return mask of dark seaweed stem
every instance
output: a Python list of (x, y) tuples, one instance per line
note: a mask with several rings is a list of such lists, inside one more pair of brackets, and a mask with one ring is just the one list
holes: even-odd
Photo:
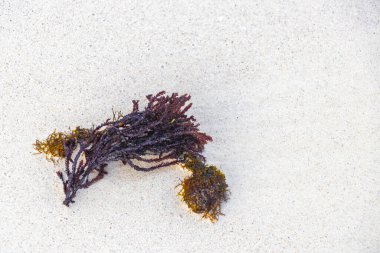
[[(198, 126), (194, 117), (185, 115), (193, 104), (187, 103), (191, 98), (187, 94), (179, 96), (176, 92), (169, 96), (162, 91), (157, 94), (147, 96), (148, 104), (143, 110), (139, 111), (139, 104), (138, 100), (133, 100), (133, 108), (131, 113), (124, 115), (120, 112), (114, 113), (112, 118), (97, 126), (89, 129), (78, 127), (68, 133), (54, 132), (44, 141), (37, 140), (34, 146), (37, 151), (46, 155), (47, 159), (55, 162), (61, 158), (65, 159), (65, 170), (57, 172), (58, 177), (62, 180), (65, 197), (63, 203), (68, 206), (72, 203), (79, 189), (86, 188), (103, 178), (107, 173), (105, 169), (110, 161), (120, 161), (136, 170), (145, 172), (180, 163), (189, 165), (189, 161), (196, 161), (200, 164), (205, 164), (205, 159), (201, 154), (207, 142), (212, 141), (211, 137), (199, 131)], [(209, 188), (211, 193), (200, 201), (197, 196), (198, 193), (204, 195), (204, 191), (197, 191), (194, 186), (209, 187), (216, 182), (201, 178), (208, 173), (194, 173), (196, 180), (204, 184), (186, 183), (182, 195), (184, 200), (194, 212), (203, 212), (208, 214), (204, 217), (212, 217), (216, 219), (219, 214), (220, 202), (226, 199), (216, 195), (216, 200), (211, 201), (214, 188)], [(199, 167), (206, 171), (210, 168), (205, 165)], [(202, 202), (203, 208), (194, 208)], [(193, 195), (185, 195), (184, 191)], [(209, 209), (203, 207), (209, 205)], [(228, 184), (222, 185), (226, 188)], [(193, 202), (190, 205), (190, 198)]]

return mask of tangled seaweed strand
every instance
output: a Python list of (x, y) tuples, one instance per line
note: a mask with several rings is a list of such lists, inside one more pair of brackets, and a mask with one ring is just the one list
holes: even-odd
[[(37, 152), (45, 155), (47, 160), (55, 162), (61, 159), (65, 159), (65, 170), (57, 172), (58, 177), (62, 180), (65, 197), (63, 204), (68, 206), (72, 203), (79, 189), (86, 188), (103, 178), (107, 173), (105, 169), (110, 161), (120, 161), (136, 170), (145, 172), (176, 164), (183, 164), (190, 166), (189, 161), (197, 161), (202, 165), (206, 160), (201, 153), (206, 143), (213, 140), (210, 136), (200, 132), (193, 116), (186, 115), (192, 104), (186, 104), (191, 98), (187, 94), (180, 96), (175, 92), (170, 97), (162, 91), (154, 95), (147, 95), (148, 103), (144, 110), (139, 111), (139, 101), (134, 100), (132, 113), (125, 115), (114, 112), (113, 119), (109, 119), (98, 126), (87, 129), (79, 127), (67, 133), (53, 131), (44, 141), (37, 140), (34, 147)], [(194, 177), (202, 182), (198, 186), (207, 188), (208, 195), (200, 201), (189, 198), (187, 194), (182, 193), (183, 199), (194, 212), (206, 214), (203, 216), (214, 220), (220, 213), (220, 203), (227, 198), (221, 195), (215, 196), (210, 193), (209, 186), (204, 181), (205, 176), (197, 176), (213, 173), (218, 176), (223, 175), (218, 181), (207, 181), (211, 184), (215, 183), (219, 184), (222, 179), (225, 183), (224, 175), (217, 170), (209, 172), (211, 167), (205, 166), (205, 174), (193, 171)], [(188, 189), (194, 197), (194, 183), (189, 183), (183, 189)], [(209, 198), (210, 206), (204, 203)], [(193, 208), (199, 203), (200, 208)], [(145, 166), (137, 165), (144, 162)], [(219, 198), (218, 202), (213, 198)]]

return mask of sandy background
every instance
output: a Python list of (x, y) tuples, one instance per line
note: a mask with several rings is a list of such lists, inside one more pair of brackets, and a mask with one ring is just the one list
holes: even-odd
[[(44, 1), (0, 1), (0, 252), (374, 252), (380, 252), (380, 121), (380, 1), (252, 1), (179, 1)], [(63, 193), (54, 167), (41, 157), (33, 155), (32, 144), (36, 138), (43, 138), (55, 129), (62, 130), (79, 125), (86, 127), (104, 120), (111, 115), (111, 107), (127, 112), (132, 108), (131, 99), (144, 99), (144, 95), (161, 91), (191, 93), (194, 106), (191, 111), (201, 124), (201, 129), (214, 137), (214, 142), (208, 145), (205, 153), (210, 163), (219, 166), (225, 173), (232, 192), (230, 201), (223, 206), (224, 216), (215, 225), (190, 213), (177, 197), (174, 187), (186, 173), (175, 167), (148, 173), (139, 173), (117, 163), (110, 165), (108, 177), (86, 190), (79, 191), (75, 204), (68, 208), (62, 205)]]

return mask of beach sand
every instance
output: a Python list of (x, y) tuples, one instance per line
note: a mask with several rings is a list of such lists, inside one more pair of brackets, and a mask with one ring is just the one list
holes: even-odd
[[(0, 252), (346, 252), (380, 252), (380, 121), (380, 6), (378, 1), (211, 1), (207, 0), (193, 1), (8, 1), (0, 2)], [(32, 145), (36, 138), (44, 138), (55, 129), (62, 131), (78, 126), (90, 127), (112, 116), (112, 109), (131, 112), (133, 99), (140, 99), (142, 105), (146, 104), (145, 95), (161, 91), (192, 94), (193, 107), (190, 111), (200, 123), (200, 128), (215, 139), (206, 146), (205, 154), (209, 163), (217, 166), (225, 173), (231, 192), (230, 200), (221, 207), (224, 215), (214, 224), (189, 211), (179, 198), (175, 186), (189, 173), (176, 166), (147, 173), (138, 172), (120, 163), (110, 163), (105, 179), (78, 193), (75, 203), (68, 208), (62, 204), (63, 198), (62, 185), (55, 173), (63, 164), (53, 165), (34, 153)]]

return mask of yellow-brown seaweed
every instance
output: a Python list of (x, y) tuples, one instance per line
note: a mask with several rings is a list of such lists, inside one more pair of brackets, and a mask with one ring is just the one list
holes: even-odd
[(225, 176), (217, 167), (205, 164), (200, 160), (193, 158), (187, 158), (183, 167), (191, 171), (192, 175), (186, 178), (180, 183), (181, 189), (178, 194), (193, 212), (201, 214), (203, 218), (207, 218), (214, 222), (218, 220), (219, 215), (223, 215), (221, 212), (221, 203), (227, 200), (229, 192), (227, 182), (226, 184)]

